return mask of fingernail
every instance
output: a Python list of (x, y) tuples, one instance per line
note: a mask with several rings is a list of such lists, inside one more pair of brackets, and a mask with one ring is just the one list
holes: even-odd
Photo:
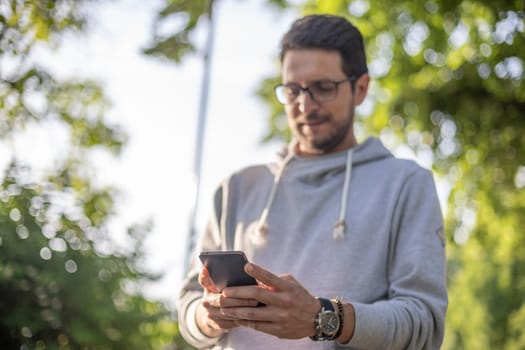
[(245, 269), (248, 272), (253, 272), (254, 270), (253, 265), (252, 265), (249, 263), (247, 263)]

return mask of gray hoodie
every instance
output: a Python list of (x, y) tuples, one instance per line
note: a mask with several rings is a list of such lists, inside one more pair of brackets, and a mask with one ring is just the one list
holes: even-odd
[(442, 217), (432, 174), (412, 161), (397, 159), (376, 139), (371, 138), (351, 150), (314, 158), (296, 156), (291, 146), (287, 155), (274, 164), (249, 167), (234, 174), (221, 185), (214, 196), (214, 214), (195, 251), (225, 249), (243, 250), (251, 261), (277, 274), (291, 273), (312, 295), (330, 298), (338, 297), (354, 306), (356, 317), (355, 334), (347, 345), (334, 342), (314, 342), (307, 338), (296, 340), (284, 340), (245, 328), (235, 328), (221, 338), (213, 339), (205, 337), (196, 326), (193, 314), (203, 292), (196, 279), (201, 267), (195, 258), (184, 285), (177, 306), (181, 332), (185, 339), (199, 348), (212, 347), (216, 349), (329, 349), (344, 348), (367, 349), (439, 349), (443, 338), (447, 300), (444, 238)]

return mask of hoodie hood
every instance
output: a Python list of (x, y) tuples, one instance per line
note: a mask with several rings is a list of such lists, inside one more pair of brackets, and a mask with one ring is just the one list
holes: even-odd
[(333, 236), (335, 240), (344, 238), (346, 227), (345, 217), (348, 199), (348, 194), (351, 183), (351, 178), (353, 167), (394, 156), (382, 144), (377, 138), (369, 138), (365, 142), (350, 149), (339, 152), (318, 157), (303, 157), (296, 154), (297, 142), (293, 142), (282, 152), (280, 161), (270, 168), (274, 176), (274, 182), (265, 207), (260, 217), (257, 231), (261, 235), (266, 235), (268, 231), (267, 219), (282, 177), (286, 176), (292, 181), (297, 181), (305, 184), (314, 186), (325, 181), (329, 181), (331, 177), (337, 176), (344, 172), (344, 183), (341, 189), (341, 196), (339, 218), (334, 224)]
[(289, 164), (289, 166), (293, 167), (293, 171), (286, 171), (287, 176), (291, 176), (298, 179), (303, 182), (314, 184), (319, 181), (323, 181), (328, 177), (336, 175), (345, 170), (348, 164), (347, 153), (352, 150), (352, 159), (351, 163), (352, 167), (379, 160), (389, 157), (393, 157), (392, 153), (384, 147), (380, 140), (376, 138), (369, 138), (364, 142), (357, 145), (351, 149), (338, 152), (317, 157), (306, 157), (298, 155), (296, 151), (297, 147), (297, 141), (291, 142), (282, 154), (280, 159), (272, 170), (274, 175)]

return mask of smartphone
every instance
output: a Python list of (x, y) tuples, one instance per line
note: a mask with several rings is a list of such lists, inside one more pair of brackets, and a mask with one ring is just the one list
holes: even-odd
[(244, 266), (248, 261), (243, 251), (204, 251), (200, 253), (199, 257), (203, 264), (207, 269), (212, 280), (220, 291), (226, 287), (233, 286), (256, 285), (258, 282), (244, 271)]

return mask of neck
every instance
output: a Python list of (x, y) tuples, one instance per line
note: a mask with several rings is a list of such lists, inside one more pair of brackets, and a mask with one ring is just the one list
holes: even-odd
[(326, 149), (320, 149), (303, 147), (298, 140), (293, 147), (294, 153), (297, 155), (308, 158), (321, 156), (348, 150), (358, 145), (358, 143), (353, 133), (354, 132), (350, 132), (343, 140), (333, 147)]
[(346, 151), (358, 145), (357, 141), (353, 140), (355, 141), (344, 146), (336, 147), (330, 150), (306, 150), (302, 149), (298, 141), (293, 146), (293, 151), (295, 155), (307, 158), (321, 157), (321, 156), (335, 153), (339, 152)]

